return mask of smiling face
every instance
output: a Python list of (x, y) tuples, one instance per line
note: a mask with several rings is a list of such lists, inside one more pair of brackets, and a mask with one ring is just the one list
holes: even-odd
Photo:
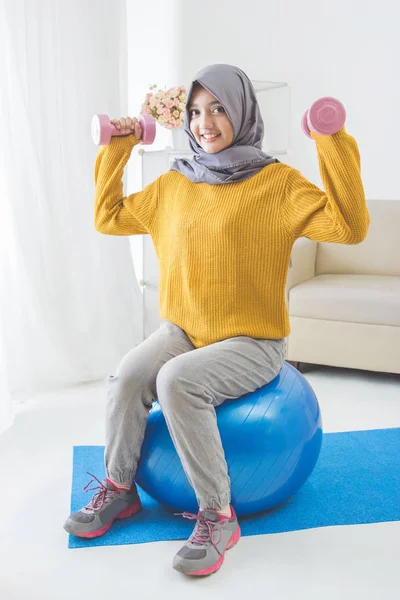
[(213, 154), (218, 153), (231, 145), (234, 139), (234, 133), (232, 125), (221, 103), (207, 90), (197, 83), (193, 88), (188, 109), (189, 109), (190, 129), (197, 142), (206, 153)]

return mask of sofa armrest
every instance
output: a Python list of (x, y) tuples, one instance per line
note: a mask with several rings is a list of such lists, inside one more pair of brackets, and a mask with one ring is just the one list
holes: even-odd
[(317, 246), (317, 242), (312, 241), (307, 238), (298, 238), (293, 246), (291, 256), (291, 267), (289, 268), (286, 286), (286, 300), (288, 305), (289, 292), (292, 288), (301, 283), (313, 278), (315, 275), (315, 270)]

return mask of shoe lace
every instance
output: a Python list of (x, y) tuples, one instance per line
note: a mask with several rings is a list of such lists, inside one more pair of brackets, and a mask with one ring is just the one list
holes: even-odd
[(197, 521), (195, 529), (189, 541), (194, 544), (199, 545), (205, 545), (210, 543), (216, 548), (221, 538), (221, 526), (220, 522), (211, 521), (205, 518), (200, 514), (194, 514), (186, 512), (181, 513), (176, 513), (188, 519)]
[[(83, 492), (93, 491), (99, 489), (100, 491), (94, 494), (90, 502), (85, 508), (96, 511), (100, 509), (104, 504), (106, 500), (108, 495), (116, 493), (112, 490), (107, 489), (97, 477), (91, 473), (87, 472), (93, 479), (83, 488)], [(88, 488), (93, 481), (97, 481), (99, 484), (99, 486)]]

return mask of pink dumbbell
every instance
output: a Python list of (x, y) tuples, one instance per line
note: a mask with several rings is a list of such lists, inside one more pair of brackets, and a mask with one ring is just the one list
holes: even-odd
[[(97, 145), (109, 145), (112, 136), (124, 136), (132, 134), (121, 133), (113, 124), (111, 124), (108, 116), (103, 114), (97, 114), (99, 115), (94, 115), (91, 124), (91, 131), (93, 142)], [(153, 144), (156, 133), (156, 126), (155, 119), (150, 115), (141, 115), (138, 120), (142, 129), (141, 143), (145, 145)]]
[(311, 138), (310, 131), (314, 132), (321, 135), (331, 135), (339, 131), (344, 125), (346, 118), (346, 112), (342, 103), (333, 97), (323, 97), (316, 101), (304, 115), (301, 124), (303, 130), (306, 135)]

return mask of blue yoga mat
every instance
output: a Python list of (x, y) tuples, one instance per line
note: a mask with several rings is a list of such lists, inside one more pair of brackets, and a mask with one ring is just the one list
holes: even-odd
[[(400, 428), (366, 431), (358, 431), (324, 434), (321, 453), (316, 467), (308, 480), (295, 496), (279, 507), (253, 517), (239, 518), (243, 536), (292, 531), (327, 526), (360, 524), (400, 520)], [(143, 507), (142, 511), (129, 519), (116, 521), (104, 536), (91, 540), (69, 536), (69, 549), (91, 546), (132, 544), (156, 541), (186, 539), (193, 530), (193, 522), (172, 513), (139, 489)], [(75, 512), (89, 502), (94, 492), (83, 493), (83, 488), (91, 479), (87, 471), (95, 474), (101, 481), (104, 476), (103, 456), (104, 446), (76, 446), (73, 455), (73, 474), (71, 511)], [(98, 485), (95, 481), (90, 487)]]

